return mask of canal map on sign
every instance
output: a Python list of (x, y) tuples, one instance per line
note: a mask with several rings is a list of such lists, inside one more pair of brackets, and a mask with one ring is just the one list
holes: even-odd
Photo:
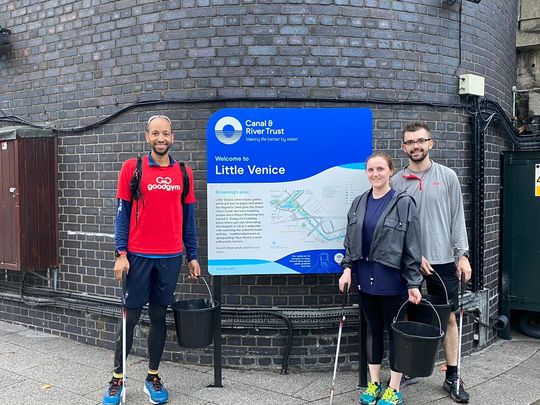
[(327, 207), (324, 207), (316, 197), (312, 191), (304, 190), (293, 190), (295, 191), (278, 193), (272, 195), (271, 204), (272, 209), (271, 218), (271, 225), (276, 228), (278, 234), (286, 239), (293, 239), (302, 241), (304, 243), (324, 243), (338, 240), (342, 241), (345, 234), (345, 220), (342, 212), (336, 213), (329, 212)]

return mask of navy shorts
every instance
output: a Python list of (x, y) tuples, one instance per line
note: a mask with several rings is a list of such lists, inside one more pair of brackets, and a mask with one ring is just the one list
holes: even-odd
[[(457, 311), (459, 307), (459, 293), (458, 291), (459, 283), (457, 275), (457, 268), (455, 263), (451, 261), (451, 263), (432, 265), (433, 268), (441, 278), (448, 293), (448, 299), (452, 301), (452, 310)], [(445, 297), (445, 291), (440, 279), (434, 274), (426, 277), (425, 276), (428, 294)]]
[(166, 258), (148, 258), (128, 253), (127, 257), (130, 264), (130, 268), (126, 280), (127, 293), (126, 304), (126, 308), (141, 308), (148, 303), (157, 303), (164, 306), (172, 305), (174, 299), (174, 295), (180, 270), (182, 256)]

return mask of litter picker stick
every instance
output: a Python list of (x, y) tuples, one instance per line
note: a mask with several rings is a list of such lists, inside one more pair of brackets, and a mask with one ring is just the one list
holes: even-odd
[(343, 327), (346, 319), (344, 311), (345, 306), (348, 300), (348, 289), (349, 287), (347, 283), (344, 286), (344, 297), (342, 306), (341, 317), (339, 322), (339, 326), (337, 343), (334, 368), (330, 392), (330, 397), (329, 404), (332, 405), (334, 393), (336, 376), (338, 363), (341, 339)]
[(461, 348), (462, 342), (463, 320), (464, 311), (463, 308), (463, 300), (465, 285), (464, 280), (465, 282), (463, 272), (460, 276), (459, 283), (460, 300), (459, 309), (459, 322), (458, 343), (458, 347), (457, 370), (457, 385), (456, 390), (458, 396), (460, 391), (461, 371)]
[(127, 356), (126, 349), (126, 320), (127, 316), (126, 309), (126, 272), (124, 269), (122, 272), (122, 360), (123, 380), (123, 384), (121, 396), (121, 403), (124, 404), (126, 403), (126, 382), (127, 378), (126, 361)]

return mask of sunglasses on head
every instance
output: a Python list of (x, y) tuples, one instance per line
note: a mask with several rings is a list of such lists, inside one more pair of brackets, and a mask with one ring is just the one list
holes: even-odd
[(172, 127), (172, 123), (171, 121), (167, 116), (163, 115), (155, 115), (153, 116), (152, 116), (148, 119), (147, 124), (148, 126), (154, 119), (161, 118), (162, 118), (168, 121), (171, 125)]

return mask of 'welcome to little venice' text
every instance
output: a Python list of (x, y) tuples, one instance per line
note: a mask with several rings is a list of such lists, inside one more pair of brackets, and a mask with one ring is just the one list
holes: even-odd
[[(261, 167), (256, 165), (247, 165), (247, 171), (250, 175), (283, 175), (287, 172), (285, 167), (275, 167), (271, 165)], [(246, 171), (244, 167), (235, 165), (216, 165), (215, 170), (215, 175), (244, 175)]]

